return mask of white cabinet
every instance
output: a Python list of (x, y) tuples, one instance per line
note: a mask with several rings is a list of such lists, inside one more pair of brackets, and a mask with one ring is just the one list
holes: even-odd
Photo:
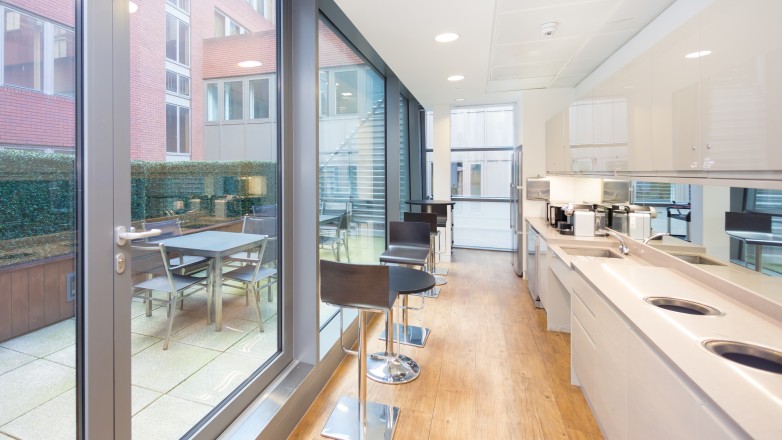
[(568, 128), (570, 166), (567, 169), (571, 171), (582, 172), (590, 172), (596, 170), (596, 164), (594, 144), (594, 124), (593, 105), (591, 97), (586, 97), (576, 101), (570, 105), (568, 115), (569, 121)]
[(779, 84), (782, 73), (782, 3), (777, 0), (755, 0), (750, 5), (730, 0), (718, 0), (701, 13), (699, 19), (699, 31), (700, 51), (710, 53), (699, 58), (700, 74), (701, 143), (704, 169), (713, 170), (782, 170), (782, 149), (778, 144), (782, 131), (777, 105), (782, 97), (782, 89)]
[(580, 276), (574, 273), (571, 279), (572, 305), (571, 330), (572, 382), (581, 386), (597, 421), (608, 439), (656, 440), (661, 439), (746, 439), (742, 431), (718, 409), (712, 407), (705, 396), (686, 381), (679, 370), (628, 323), (625, 317), (612, 307), (607, 300)]
[(549, 254), (547, 291), (545, 292), (546, 300), (544, 306), (546, 313), (547, 330), (554, 331), (571, 332), (571, 296), (570, 292), (566, 286), (570, 286), (570, 278), (574, 276), (569, 268), (555, 252), (550, 251)]
[(652, 113), (651, 53), (647, 52), (620, 70), (614, 77), (613, 88), (617, 101), (614, 112), (614, 127), (616, 139), (626, 139), (626, 145), (627, 169), (631, 171), (649, 171), (654, 170), (652, 138)]

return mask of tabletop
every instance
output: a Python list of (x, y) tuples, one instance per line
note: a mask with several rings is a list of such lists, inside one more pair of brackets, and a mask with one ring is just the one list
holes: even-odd
[(435, 278), (430, 274), (421, 270), (398, 266), (389, 266), (389, 291), (401, 294), (418, 293), (431, 289), (435, 284)]
[(319, 223), (326, 223), (339, 220), (341, 214), (335, 214), (337, 215), (331, 214), (320, 214), (319, 217)]
[(762, 232), (742, 231), (737, 231), (725, 230), (726, 234), (730, 236), (744, 241), (748, 244), (768, 246), (782, 246), (782, 235)]
[(205, 231), (197, 233), (179, 236), (168, 239), (162, 241), (168, 249), (182, 251), (192, 255), (214, 257), (222, 254), (231, 253), (251, 248), (255, 246), (259, 246), (266, 236), (262, 235), (220, 231)]

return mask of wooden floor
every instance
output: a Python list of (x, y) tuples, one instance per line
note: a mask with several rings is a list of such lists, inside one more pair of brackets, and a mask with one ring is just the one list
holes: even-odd
[[(597, 439), (602, 437), (579, 388), (570, 385), (570, 334), (545, 331), (545, 312), (534, 308), (524, 280), (514, 274), (509, 253), (457, 250), (445, 285), (438, 299), (426, 301), (425, 311), (411, 312), (411, 324), (421, 322), (433, 330), (424, 349), (402, 346), (402, 352), (420, 363), (422, 373), (416, 381), (401, 385), (384, 385), (368, 380), (368, 400), (389, 403), (402, 408), (394, 440), (419, 439)], [(321, 431), (340, 395), (357, 395), (357, 359), (348, 355), (289, 438), (294, 439), (319, 439)], [(381, 351), (384, 344), (376, 339), (383, 326), (380, 319), (375, 319), (369, 329), (370, 341), (369, 352)]]

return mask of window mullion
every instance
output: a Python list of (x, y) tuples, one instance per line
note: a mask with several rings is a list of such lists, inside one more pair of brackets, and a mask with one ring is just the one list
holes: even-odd
[(5, 21), (6, 23), (5, 14), (5, 7), (0, 3), (0, 85), (4, 84), (5, 59), (4, 55), (5, 39)]

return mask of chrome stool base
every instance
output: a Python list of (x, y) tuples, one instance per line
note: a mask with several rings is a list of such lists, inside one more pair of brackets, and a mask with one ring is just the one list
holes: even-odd
[(447, 280), (441, 276), (435, 276), (435, 281), (436, 285), (443, 285), (447, 284)]
[(448, 274), (448, 268), (437, 267), (432, 274), (442, 276), (447, 276)]
[[(427, 338), (430, 333), (430, 329), (416, 326), (408, 325), (406, 329), (402, 324), (394, 323), (394, 333), (395, 337), (393, 342), (400, 342), (401, 344), (419, 347), (424, 347)], [(379, 340), (386, 340), (386, 331), (383, 331), (380, 336)]]
[[(330, 416), (320, 436), (341, 440), (360, 440), (359, 403), (356, 398), (342, 396)], [(372, 402), (366, 402), (366, 408), (367, 422), (365, 439), (392, 440), (399, 416), (400, 408), (389, 405)]]
[(416, 379), (420, 374), (420, 366), (412, 359), (401, 354), (389, 355), (384, 352), (378, 352), (368, 356), (367, 361), (367, 377), (377, 382), (388, 384), (400, 384), (409, 382)]

